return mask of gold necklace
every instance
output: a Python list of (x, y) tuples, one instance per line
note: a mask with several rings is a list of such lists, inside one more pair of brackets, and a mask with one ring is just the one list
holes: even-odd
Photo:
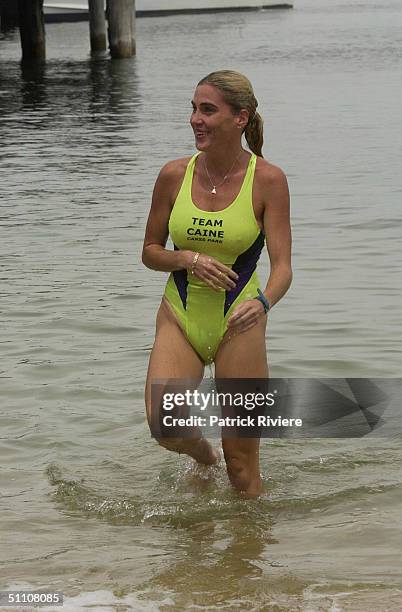
[(226, 180), (230, 174), (239, 158), (243, 150), (241, 150), (236, 158), (228, 172), (226, 173), (222, 181), (218, 184), (214, 184), (210, 176), (205, 160), (205, 156), (203, 156), (203, 161), (206, 174), (212, 187), (211, 193), (213, 194), (217, 194), (217, 188), (223, 185), (223, 184)]

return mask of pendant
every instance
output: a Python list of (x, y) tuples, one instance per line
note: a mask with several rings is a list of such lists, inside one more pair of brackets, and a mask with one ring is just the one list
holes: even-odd
[(214, 185), (213, 188), (211, 192), (212, 194), (216, 194), (216, 192), (217, 194), (216, 189)]

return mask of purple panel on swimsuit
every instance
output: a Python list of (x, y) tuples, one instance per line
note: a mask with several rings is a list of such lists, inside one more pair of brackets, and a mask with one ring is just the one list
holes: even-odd
[[(181, 270), (173, 271), (173, 278), (178, 292), (180, 297), (183, 304), (184, 309), (186, 309), (187, 297), (187, 287), (188, 283), (187, 274), (187, 270), (183, 269)], [(174, 249), (179, 251), (179, 249), (174, 243)]]
[(265, 236), (264, 232), (260, 231), (259, 235), (252, 245), (247, 250), (240, 254), (234, 263), (232, 268), (239, 276), (236, 286), (232, 289), (225, 292), (224, 316), (226, 314), (232, 304), (247, 284), (256, 268), (258, 260), (264, 245), (265, 240)]

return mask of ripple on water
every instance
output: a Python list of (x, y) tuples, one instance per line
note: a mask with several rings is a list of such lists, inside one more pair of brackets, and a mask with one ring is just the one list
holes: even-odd
[(53, 489), (52, 497), (63, 507), (83, 515), (101, 518), (113, 524), (140, 525), (145, 523), (157, 526), (167, 525), (178, 528), (185, 528), (198, 525), (216, 519), (223, 521), (239, 517), (254, 517), (252, 523), (254, 529), (263, 532), (269, 528), (271, 523), (269, 496), (263, 496), (258, 500), (247, 500), (238, 497), (228, 485), (226, 472), (222, 466), (197, 466), (192, 459), (185, 460), (178, 470), (174, 468), (164, 468), (145, 502), (143, 498), (127, 497), (107, 497), (96, 489), (96, 485), (88, 486), (84, 479), (70, 479), (63, 476), (61, 468), (55, 464), (49, 465), (45, 472)]

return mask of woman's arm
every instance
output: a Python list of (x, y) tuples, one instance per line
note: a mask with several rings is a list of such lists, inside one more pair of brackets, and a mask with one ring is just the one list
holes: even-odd
[[(260, 175), (260, 188), (263, 195), (264, 207), (263, 222), (264, 230), (267, 237), (267, 245), (270, 262), (270, 274), (264, 293), (271, 307), (281, 299), (288, 289), (292, 280), (291, 257), (290, 201), (286, 176), (280, 168), (266, 164)], [(252, 299), (240, 303), (234, 310), (228, 321), (228, 327), (235, 328), (240, 332), (245, 331), (255, 325), (260, 317), (266, 313), (260, 300)]]
[(178, 188), (182, 181), (188, 160), (188, 158), (171, 161), (163, 167), (156, 181), (153, 193), (151, 207), (147, 223), (142, 255), (142, 262), (150, 269), (169, 272), (182, 269), (192, 270), (194, 260), (195, 262), (193, 273), (212, 289), (218, 291), (222, 288), (229, 290), (235, 286), (238, 275), (228, 267), (211, 257), (198, 254), (195, 260), (195, 252), (188, 250), (169, 250), (165, 248), (168, 235), (168, 227), (169, 219)]
[(185, 167), (182, 160), (174, 160), (166, 164), (161, 170), (154, 186), (151, 207), (147, 223), (142, 254), (142, 261), (145, 266), (154, 270), (169, 272), (182, 269), (190, 269), (195, 253), (185, 250), (169, 250), (165, 248), (168, 235), (168, 224), (173, 204), (174, 191), (180, 183), (184, 175)]
[(264, 293), (271, 307), (283, 297), (289, 288), (292, 281), (291, 254), (290, 200), (286, 176), (280, 168), (271, 165), (265, 172), (266, 196), (263, 220), (264, 229), (267, 237), (267, 245), (270, 262), (270, 275)]

